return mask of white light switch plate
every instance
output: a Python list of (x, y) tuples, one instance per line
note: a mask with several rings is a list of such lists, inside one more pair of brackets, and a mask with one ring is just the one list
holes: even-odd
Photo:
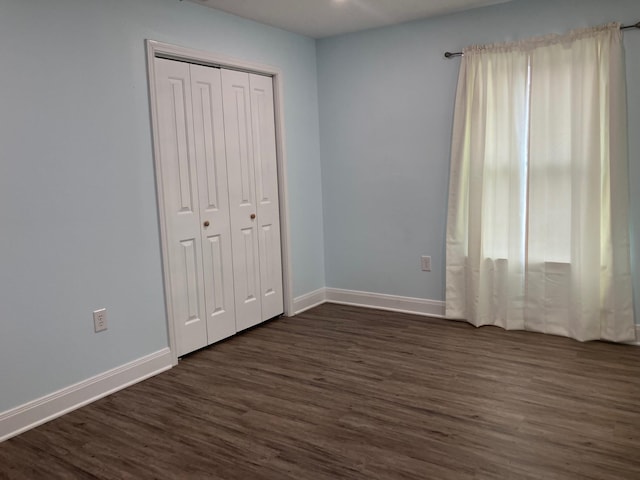
[(431, 271), (431, 257), (429, 256), (422, 256), (421, 259), (421, 267), (423, 271)]

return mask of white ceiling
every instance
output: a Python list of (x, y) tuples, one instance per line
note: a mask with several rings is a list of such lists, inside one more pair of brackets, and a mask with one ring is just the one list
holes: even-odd
[(405, 22), (500, 3), (505, 3), (512, 0), (189, 0), (191, 1), (286, 30), (315, 38), (319, 38)]

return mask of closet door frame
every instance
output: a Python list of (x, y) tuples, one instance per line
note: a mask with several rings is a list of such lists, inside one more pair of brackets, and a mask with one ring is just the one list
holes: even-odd
[(170, 288), (167, 224), (165, 217), (162, 171), (160, 164), (160, 148), (158, 122), (157, 118), (155, 58), (162, 58), (187, 62), (201, 65), (237, 70), (273, 77), (274, 102), (278, 180), (278, 194), (280, 213), (284, 312), (285, 316), (294, 316), (293, 301), (291, 249), (288, 206), (287, 179), (283, 98), (283, 83), (281, 70), (272, 66), (249, 62), (222, 55), (215, 54), (147, 39), (146, 42), (148, 83), (153, 142), (153, 147), (162, 256), (162, 264), (169, 343), (174, 366), (178, 363), (175, 332), (171, 301)]

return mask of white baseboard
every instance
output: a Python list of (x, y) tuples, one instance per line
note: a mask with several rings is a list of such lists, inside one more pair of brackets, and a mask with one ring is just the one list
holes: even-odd
[(7, 411), (0, 413), (0, 442), (10, 438), (106, 396), (171, 368), (173, 363), (169, 347), (161, 350), (55, 392)]
[(409, 297), (332, 288), (321, 288), (314, 291), (298, 297), (294, 298), (294, 314), (299, 314), (303, 312), (326, 302), (331, 303), (364, 307), (433, 317), (444, 318), (445, 312), (445, 305), (443, 301), (438, 301)]
[(294, 301), (294, 316), (319, 305), (326, 302), (326, 288), (323, 287), (319, 289), (295, 298)]
[(358, 306), (433, 317), (444, 318), (445, 314), (445, 302), (439, 301), (416, 298), (366, 292), (330, 288), (326, 288), (326, 301), (330, 303)]

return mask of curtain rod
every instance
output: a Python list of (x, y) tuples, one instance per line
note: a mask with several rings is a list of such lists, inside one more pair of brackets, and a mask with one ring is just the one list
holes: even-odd
[[(446, 52), (444, 55), (445, 58), (449, 59), (451, 58), (463, 56), (463, 52)], [(637, 23), (633, 25), (623, 26), (620, 27), (620, 30), (634, 29), (640, 29), (640, 22)]]

